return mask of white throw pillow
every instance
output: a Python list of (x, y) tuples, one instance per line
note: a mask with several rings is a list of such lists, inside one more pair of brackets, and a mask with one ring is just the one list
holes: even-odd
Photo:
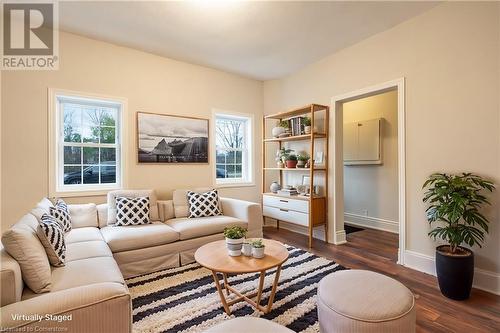
[(203, 193), (198, 193), (190, 191), (187, 192), (187, 196), (189, 205), (189, 218), (193, 218), (215, 216), (222, 215), (222, 212), (220, 208), (218, 192), (216, 189)]
[(117, 209), (116, 220), (115, 226), (122, 226), (141, 225), (150, 223), (149, 214), (149, 198), (147, 197), (128, 198), (122, 197), (118, 197), (116, 200), (116, 205)]

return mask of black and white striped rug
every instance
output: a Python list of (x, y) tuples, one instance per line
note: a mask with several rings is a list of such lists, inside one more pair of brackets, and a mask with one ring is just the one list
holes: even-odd
[[(319, 332), (316, 304), (316, 292), (319, 281), (328, 274), (345, 268), (332, 261), (314, 255), (298, 248), (288, 247), (290, 256), (283, 266), (272, 312), (265, 314), (257, 311), (245, 302), (240, 302), (231, 306), (232, 313), (229, 317), (224, 311), (210, 271), (195, 263), (180, 267), (161, 271), (126, 280), (132, 297), (133, 307), (133, 332), (201, 332), (212, 326), (229, 318), (244, 316), (255, 316), (274, 321), (297, 332)], [(229, 284), (243, 292), (254, 291), (258, 284), (258, 274), (247, 274), (229, 277)], [(275, 273), (275, 269), (267, 272), (262, 302), (267, 302)]]

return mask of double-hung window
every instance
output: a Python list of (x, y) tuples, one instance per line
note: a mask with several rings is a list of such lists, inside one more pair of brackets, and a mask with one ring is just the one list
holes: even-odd
[(222, 113), (215, 113), (216, 159), (216, 167), (215, 174), (216, 184), (222, 185), (227, 184), (247, 184), (252, 183), (252, 151), (251, 147), (252, 139), (252, 118), (248, 116), (235, 115)]
[(120, 188), (122, 183), (122, 149), (121, 145), (122, 135), (122, 120), (123, 104), (119, 101), (55, 94), (55, 105), (55, 148), (54, 179), (56, 183), (56, 192), (74, 192), (107, 190)]

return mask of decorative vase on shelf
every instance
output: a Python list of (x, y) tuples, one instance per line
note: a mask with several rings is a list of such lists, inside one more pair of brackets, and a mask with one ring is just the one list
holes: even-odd
[(284, 168), (284, 164), (281, 160), (277, 162), (277, 168)]
[(305, 126), (304, 129), (304, 133), (306, 134), (310, 134), (311, 132), (311, 126)]
[(270, 189), (272, 193), (276, 193), (281, 189), (281, 185), (277, 182), (275, 181), (270, 185)]
[(297, 164), (297, 160), (286, 160), (286, 168), (296, 168)]
[(278, 138), (278, 137), (286, 132), (286, 129), (284, 127), (278, 126), (279, 127), (275, 127), (272, 129), (272, 133), (273, 137)]
[(302, 160), (298, 160), (297, 163), (296, 167), (299, 168), (304, 168), (306, 164), (306, 161)]

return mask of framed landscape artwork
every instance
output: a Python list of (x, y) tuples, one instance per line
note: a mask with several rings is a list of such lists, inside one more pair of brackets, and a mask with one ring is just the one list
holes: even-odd
[(208, 163), (208, 156), (209, 120), (205, 119), (168, 115), (139, 112), (137, 114), (138, 163), (151, 164), (156, 163), (167, 164), (190, 163)]

